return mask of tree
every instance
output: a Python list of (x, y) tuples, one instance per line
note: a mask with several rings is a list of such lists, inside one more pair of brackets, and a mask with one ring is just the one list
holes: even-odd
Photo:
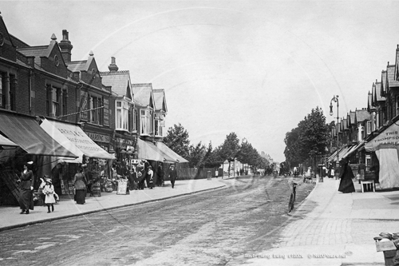
[(240, 149), (239, 140), (237, 136), (234, 132), (233, 132), (228, 135), (227, 135), (225, 140), (221, 147), (220, 152), (219, 150), (220, 155), (223, 160), (230, 160), (234, 158), (238, 153)]
[(192, 144), (189, 149), (189, 154), (188, 158), (190, 167), (202, 168), (204, 163), (205, 151), (206, 148), (205, 147), (200, 141), (197, 145), (193, 146)]
[(164, 139), (164, 143), (175, 152), (181, 156), (185, 158), (188, 158), (189, 154), (189, 147), (190, 143), (189, 139), (189, 135), (186, 129), (179, 123), (178, 125), (175, 124), (174, 126), (169, 128), (167, 132), (167, 136)]
[(326, 124), (326, 119), (320, 107), (311, 110), (311, 113), (306, 116), (303, 120), (299, 122), (297, 128), (292, 129), (291, 132), (286, 133), (285, 141), (286, 147), (284, 151), (287, 163), (292, 166), (308, 161), (317, 154), (323, 154), (330, 141), (330, 126)]

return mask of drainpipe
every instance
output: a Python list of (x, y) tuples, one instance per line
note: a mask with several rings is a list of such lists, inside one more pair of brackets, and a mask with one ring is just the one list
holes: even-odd
[(32, 91), (31, 93), (32, 85), (32, 80), (33, 72), (30, 68), (29, 73), (29, 78), (28, 87), (29, 103), (29, 113), (31, 116), (32, 112)]

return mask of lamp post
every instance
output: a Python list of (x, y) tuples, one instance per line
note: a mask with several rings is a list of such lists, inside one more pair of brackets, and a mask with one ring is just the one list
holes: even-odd
[(339, 113), (339, 97), (338, 95), (334, 95), (330, 102), (330, 116), (334, 115), (333, 114), (333, 107), (332, 102), (336, 102), (337, 106), (337, 121), (336, 126), (337, 144), (337, 165), (339, 162), (339, 157), (338, 146), (339, 138), (338, 131)]

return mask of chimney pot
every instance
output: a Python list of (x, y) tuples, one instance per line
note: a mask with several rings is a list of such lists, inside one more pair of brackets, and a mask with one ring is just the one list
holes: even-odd
[(69, 34), (67, 30), (65, 28), (62, 32), (63, 36), (63, 40), (69, 40)]
[(116, 65), (116, 61), (115, 57), (111, 57), (111, 63), (108, 67), (110, 72), (114, 72), (118, 71), (118, 66)]

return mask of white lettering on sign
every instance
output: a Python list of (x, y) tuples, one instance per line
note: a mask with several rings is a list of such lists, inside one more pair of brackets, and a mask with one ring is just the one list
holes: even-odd
[(110, 141), (110, 136), (100, 134), (96, 133), (86, 132), (87, 134), (92, 140), (100, 142), (109, 143)]

